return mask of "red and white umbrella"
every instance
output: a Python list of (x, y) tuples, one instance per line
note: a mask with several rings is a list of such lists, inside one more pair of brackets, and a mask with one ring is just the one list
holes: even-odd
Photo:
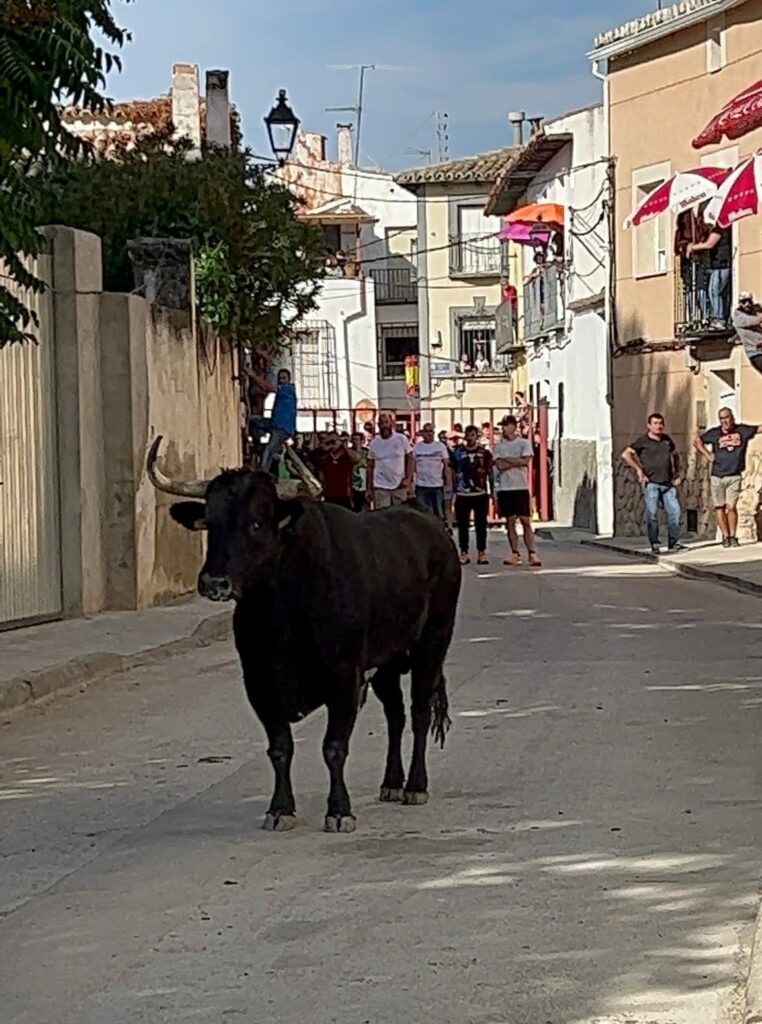
[(731, 140), (737, 140), (762, 126), (762, 79), (729, 101), (693, 141), (693, 148), (700, 149), (709, 145), (717, 145), (726, 137)]
[(762, 153), (758, 153), (742, 162), (729, 176), (708, 205), (704, 214), (705, 220), (722, 228), (726, 228), (736, 221), (759, 212), (762, 205)]
[(641, 224), (668, 211), (680, 213), (712, 198), (731, 172), (728, 168), (714, 167), (701, 167), (695, 169), (679, 173), (670, 180), (659, 186), (646, 196), (635, 208), (625, 222), (625, 229)]

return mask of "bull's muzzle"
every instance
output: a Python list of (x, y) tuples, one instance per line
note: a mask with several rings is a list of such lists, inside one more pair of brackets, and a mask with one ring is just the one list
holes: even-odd
[(233, 586), (231, 580), (226, 576), (215, 576), (207, 573), (203, 573), (199, 576), (198, 587), (200, 595), (210, 600), (217, 602), (222, 602), (230, 600), (233, 596)]

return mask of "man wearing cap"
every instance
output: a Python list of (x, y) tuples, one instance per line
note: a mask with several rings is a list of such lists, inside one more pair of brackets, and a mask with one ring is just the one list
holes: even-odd
[(755, 303), (751, 291), (742, 291), (739, 296), (738, 305), (733, 314), (732, 323), (752, 365), (758, 372), (762, 373), (762, 307)]
[(718, 525), (722, 535), (722, 544), (726, 549), (740, 546), (736, 535), (738, 522), (737, 504), (740, 496), (748, 446), (753, 437), (762, 432), (762, 427), (736, 423), (732, 410), (724, 408), (719, 411), (719, 426), (707, 430), (698, 436), (694, 443), (695, 450), (711, 465), (711, 492)]

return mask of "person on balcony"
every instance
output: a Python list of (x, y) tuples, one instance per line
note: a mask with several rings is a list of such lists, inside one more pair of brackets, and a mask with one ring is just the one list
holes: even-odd
[(682, 317), (683, 323), (694, 327), (707, 325), (709, 304), (707, 291), (708, 277), (706, 258), (701, 256), (700, 252), (693, 256), (689, 255), (689, 246), (707, 239), (709, 232), (701, 217), (691, 209), (680, 214), (677, 218), (674, 247), (675, 256), (679, 259), (680, 274), (682, 285)]
[(712, 328), (718, 330), (726, 330), (728, 326), (729, 307), (728, 296), (730, 283), (732, 250), (730, 230), (712, 227), (704, 241), (689, 243), (687, 247), (687, 255), (691, 257), (698, 253), (706, 253), (708, 264), (708, 294)]
[(471, 363), (467, 354), (463, 353), (460, 359), (458, 369), (458, 373), (463, 376), (470, 375), (473, 371)]

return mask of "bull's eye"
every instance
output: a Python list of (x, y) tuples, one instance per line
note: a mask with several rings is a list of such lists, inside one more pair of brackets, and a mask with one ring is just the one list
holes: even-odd
[(253, 534), (261, 529), (261, 524), (255, 520), (250, 523), (250, 532)]

